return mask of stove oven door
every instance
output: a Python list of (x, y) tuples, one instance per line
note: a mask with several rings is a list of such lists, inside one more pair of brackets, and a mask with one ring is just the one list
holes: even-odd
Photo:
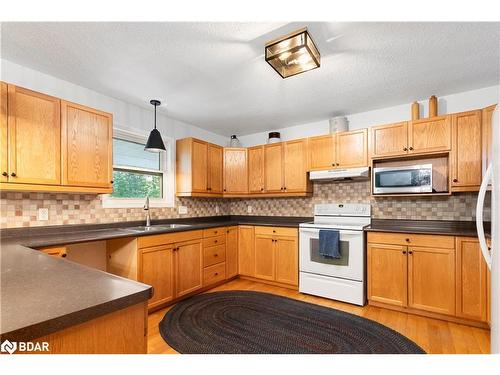
[(341, 259), (335, 259), (321, 256), (319, 253), (319, 229), (311, 228), (300, 228), (300, 262), (299, 267), (301, 272), (305, 272), (359, 281), (363, 281), (364, 277), (364, 232), (352, 230), (339, 230), (340, 234), (340, 247)]

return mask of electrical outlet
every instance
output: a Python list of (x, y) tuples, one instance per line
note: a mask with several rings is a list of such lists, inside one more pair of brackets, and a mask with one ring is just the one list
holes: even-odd
[(247, 213), (251, 214), (253, 210), (252, 206), (248, 205), (247, 208)]
[(178, 206), (178, 213), (181, 214), (186, 214), (188, 213), (188, 209), (187, 206)]
[(219, 214), (219, 207), (217, 204), (215, 207), (215, 213), (218, 214)]
[(39, 208), (37, 213), (37, 217), (39, 221), (47, 221), (49, 218), (49, 212), (48, 208)]

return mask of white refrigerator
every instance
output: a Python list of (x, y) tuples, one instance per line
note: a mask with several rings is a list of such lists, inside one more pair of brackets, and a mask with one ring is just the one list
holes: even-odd
[[(492, 118), (493, 137), (492, 148), (492, 162), (488, 167), (482, 182), (478, 197), (476, 212), (476, 220), (478, 235), (482, 253), (488, 266), (491, 271), (491, 353), (500, 353), (500, 247), (500, 110), (498, 104)], [(491, 249), (488, 249), (483, 226), (483, 212), (485, 196), (489, 185), (491, 188)]]

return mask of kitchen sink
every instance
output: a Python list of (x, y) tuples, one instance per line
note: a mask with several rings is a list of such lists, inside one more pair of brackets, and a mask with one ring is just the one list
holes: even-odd
[(151, 232), (165, 230), (172, 229), (189, 227), (191, 225), (187, 224), (158, 224), (160, 225), (142, 226), (133, 227), (125, 228), (121, 228), (124, 230), (134, 232)]

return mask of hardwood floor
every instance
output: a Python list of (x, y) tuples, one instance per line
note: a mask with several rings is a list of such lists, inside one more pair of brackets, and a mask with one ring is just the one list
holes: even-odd
[[(384, 309), (371, 306), (360, 307), (319, 297), (302, 294), (297, 291), (246, 280), (237, 279), (208, 291), (209, 292), (227, 290), (244, 290), (261, 291), (334, 308), (354, 314), (376, 321), (389, 327), (408, 337), (422, 347), (427, 353), (440, 354), (466, 354), (470, 353), (481, 354), (490, 353), (490, 334), (488, 330), (443, 321)], [(153, 354), (173, 354), (177, 352), (164, 342), (159, 332), (158, 324), (170, 307), (149, 314), (148, 353)]]

